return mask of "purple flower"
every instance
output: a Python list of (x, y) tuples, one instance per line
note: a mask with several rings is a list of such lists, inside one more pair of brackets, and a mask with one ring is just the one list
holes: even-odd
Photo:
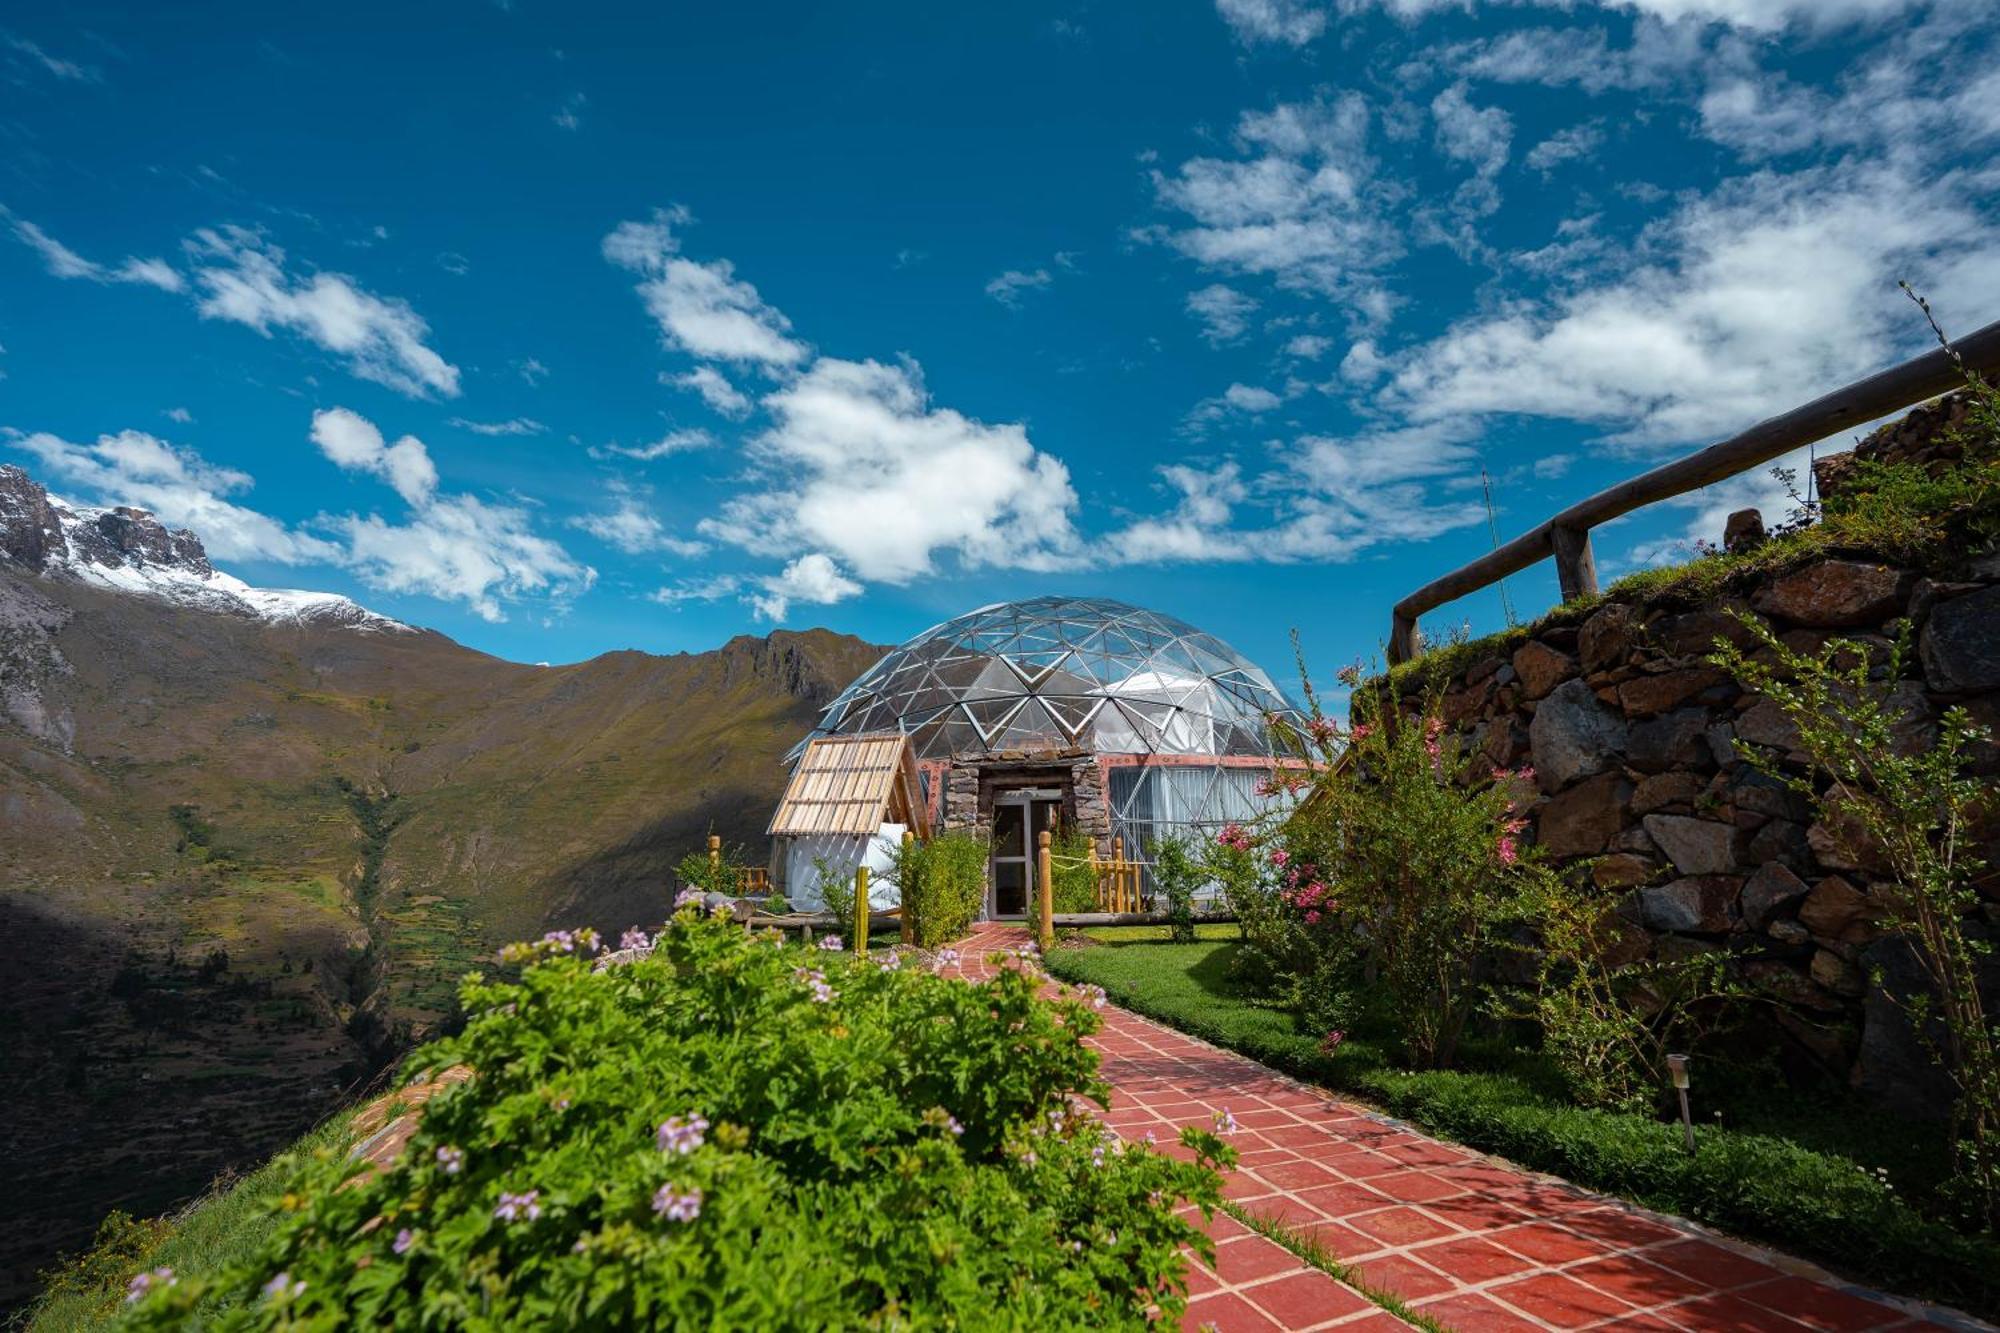
[(934, 959), (933, 970), (941, 970), (946, 967), (958, 964), (960, 957), (959, 953), (954, 949), (948, 947), (939, 950)]
[(705, 896), (702, 890), (696, 887), (688, 887), (681, 890), (674, 899), (674, 907), (677, 909), (690, 906), (699, 907), (703, 904)]
[(1226, 1108), (1214, 1113), (1213, 1119), (1218, 1133), (1226, 1135), (1236, 1133), (1240, 1127), (1238, 1122), (1231, 1111)]
[(945, 1121), (945, 1127), (950, 1134), (955, 1137), (961, 1137), (964, 1132), (964, 1126), (953, 1116), (947, 1115)]
[(670, 1117), (659, 1126), (656, 1136), (656, 1145), (660, 1151), (685, 1156), (701, 1147), (705, 1141), (705, 1133), (711, 1123), (698, 1113), (691, 1113), (685, 1117), (678, 1116)]
[(845, 946), (841, 936), (829, 934), (821, 937), (815, 946), (822, 951), (841, 951)]
[(633, 926), (627, 928), (621, 935), (619, 946), (622, 951), (645, 950), (651, 946), (652, 940), (643, 929)]
[(125, 1299), (127, 1303), (136, 1303), (156, 1288), (170, 1287), (178, 1281), (171, 1267), (161, 1266), (151, 1270), (138, 1273), (129, 1282)]
[(1100, 1009), (1105, 1006), (1107, 998), (1105, 990), (1100, 986), (1092, 984), (1087, 984), (1080, 988), (1080, 993), (1090, 1004), (1093, 1009)]
[(269, 1280), (261, 1289), (264, 1296), (275, 1302), (287, 1301), (302, 1293), (306, 1288), (304, 1281), (294, 1280), (288, 1271), (280, 1271)]
[(901, 965), (900, 955), (894, 952), (889, 952), (878, 963), (878, 967), (883, 971), (897, 971)]
[(416, 1240), (414, 1232), (407, 1228), (399, 1229), (392, 1245), (392, 1252), (399, 1256), (404, 1254), (414, 1247)]
[(456, 1175), (462, 1170), (465, 1160), (465, 1155), (459, 1148), (444, 1145), (436, 1150), (435, 1159), (447, 1175)]
[(669, 1182), (661, 1186), (655, 1194), (652, 1202), (655, 1213), (665, 1220), (676, 1222), (690, 1222), (699, 1217), (704, 1199), (703, 1192), (698, 1188), (682, 1193), (676, 1184)]
[(823, 1004), (829, 1003), (837, 997), (837, 992), (826, 983), (823, 978), (816, 977), (810, 981), (811, 998), (814, 1002)]
[(500, 1201), (493, 1214), (496, 1219), (512, 1222), (523, 1219), (534, 1222), (541, 1214), (537, 1190), (529, 1190), (518, 1194), (502, 1191)]
[(1157, 1138), (1156, 1133), (1150, 1129), (1144, 1134), (1142, 1141), (1147, 1145), (1152, 1146), (1157, 1144)]

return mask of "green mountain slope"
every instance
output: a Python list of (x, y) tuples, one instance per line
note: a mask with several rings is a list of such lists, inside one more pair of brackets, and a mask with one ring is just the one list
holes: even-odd
[(809, 729), (819, 707), (881, 651), (823, 630), (739, 638), (713, 652), (660, 657), (629, 651), (554, 669), (503, 662), (436, 635), (221, 614), (28, 573), (0, 558), (0, 938), (0, 1145), (12, 1182), (0, 1237), (0, 1306), (22, 1299), (57, 1250), (79, 1246), (109, 1208), (152, 1214), (204, 1188), (217, 1173), (259, 1162), (376, 1073), (395, 1051), (447, 1019), (455, 978), (498, 944), (560, 922), (615, 930), (665, 915), (673, 862), (711, 830), (756, 847), (782, 781), (781, 755)]

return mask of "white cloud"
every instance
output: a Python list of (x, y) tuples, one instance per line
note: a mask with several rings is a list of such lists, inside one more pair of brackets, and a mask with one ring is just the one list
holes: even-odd
[(188, 424), (194, 421), (193, 413), (184, 407), (167, 409), (164, 413), (169, 419), (179, 424)]
[(1325, 336), (1312, 334), (1293, 335), (1285, 344), (1284, 351), (1286, 355), (1303, 360), (1314, 360), (1324, 355), (1334, 344), (1334, 340)]
[(1328, 17), (1324, 6), (1301, 0), (1216, 0), (1217, 11), (1239, 40), (1247, 44), (1266, 42), (1301, 47), (1315, 40), (1324, 32)]
[(690, 559), (708, 550), (706, 543), (678, 538), (669, 533), (639, 495), (628, 488), (613, 484), (614, 505), (608, 510), (569, 519), (569, 526), (585, 532), (628, 554), (637, 555), (661, 551)]
[(663, 374), (662, 380), (675, 386), (697, 392), (710, 409), (725, 417), (740, 419), (747, 416), (752, 409), (751, 400), (717, 370), (709, 366), (699, 366), (689, 372), (675, 376)]
[(1545, 173), (1566, 162), (1590, 157), (1602, 146), (1605, 137), (1601, 124), (1593, 121), (1564, 129), (1536, 144), (1524, 157), (1524, 164), (1530, 169)]
[(758, 617), (777, 622), (785, 620), (793, 601), (825, 606), (849, 598), (863, 592), (862, 585), (843, 574), (835, 563), (823, 553), (813, 552), (794, 559), (777, 575), (760, 580), (761, 593), (753, 594), (749, 599)]
[(403, 300), (373, 295), (342, 275), (322, 271), (299, 277), (285, 272), (285, 252), (255, 232), (234, 226), (198, 231), (187, 246), (197, 284), (204, 293), (197, 308), (201, 316), (241, 323), (267, 336), (274, 327), (287, 330), (344, 359), (353, 374), (417, 398), (435, 393), (448, 398), (459, 394), (459, 370), (427, 346), (428, 324)]
[(84, 258), (29, 221), (16, 217), (0, 206), (0, 218), (10, 219), (15, 236), (41, 256), (47, 273), (65, 279), (83, 279), (98, 283), (132, 283), (150, 286), (169, 292), (180, 292), (186, 285), (180, 273), (160, 259), (129, 257), (116, 267), (109, 267)]
[(711, 447), (716, 441), (708, 431), (697, 428), (670, 430), (658, 440), (651, 443), (633, 446), (614, 444), (590, 448), (589, 453), (594, 458), (624, 457), (640, 461), (653, 461), (676, 454)]
[(1595, 422), (1615, 428), (1614, 441), (1637, 445), (1681, 443), (1733, 432), (1919, 349), (1924, 333), (1893, 284), (1904, 276), (1942, 297), (1947, 320), (1969, 329), (2000, 302), (2000, 261), (1990, 249), (1991, 223), (1969, 200), (1980, 192), (1976, 181), (1959, 173), (1921, 182), (1894, 165), (1863, 164), (1744, 177), (1684, 206), (1643, 233), (1626, 270), (1539, 301), (1517, 301), (1463, 321), (1441, 336), (1402, 354), (1384, 402), (1420, 422), (1508, 412)]
[(314, 412), (310, 435), (322, 454), (344, 470), (364, 472), (386, 479), (405, 501), (415, 507), (426, 503), (436, 491), (439, 476), (424, 444), (413, 435), (406, 435), (389, 445), (376, 425), (349, 409), (337, 407)]
[(1359, 93), (1309, 103), (1281, 104), (1269, 111), (1245, 113), (1236, 126), (1237, 158), (1195, 157), (1172, 172), (1153, 170), (1151, 177), (1159, 204), (1186, 215), (1185, 224), (1142, 230), (1141, 238), (1165, 242), (1209, 269), (1271, 277), (1280, 287), (1334, 297), (1346, 306), (1351, 320), (1379, 323), (1394, 305), (1379, 275), (1402, 254), (1402, 239), (1389, 219), (1386, 199), (1401, 188), (1376, 181), (1374, 163), (1366, 151), (1370, 110)]
[(4, 42), (6, 47), (27, 57), (31, 63), (58, 80), (89, 83), (102, 82), (102, 73), (98, 68), (53, 55), (37, 43), (13, 34), (4, 34)]
[(210, 464), (192, 450), (177, 447), (145, 432), (127, 430), (100, 436), (93, 444), (70, 443), (50, 433), (7, 432), (14, 446), (35, 456), (51, 477), (68, 486), (77, 486), (94, 499), (109, 504), (131, 504), (154, 512), (167, 526), (193, 528), (212, 557), (228, 560), (253, 559), (295, 564), (332, 560), (338, 553), (330, 544), (227, 498), (252, 488), (252, 477), (238, 470)]
[(1220, 346), (1241, 338), (1248, 328), (1248, 317), (1259, 306), (1257, 300), (1217, 282), (1189, 294), (1185, 308), (1203, 324), (1203, 336), (1211, 345)]
[(448, 418), (448, 425), (487, 437), (521, 437), (544, 433), (547, 428), (542, 422), (529, 418), (518, 417), (496, 422), (482, 422), (459, 417)]
[(1461, 82), (1442, 90), (1431, 102), (1438, 150), (1450, 158), (1471, 164), (1480, 175), (1490, 177), (1498, 173), (1509, 159), (1512, 131), (1512, 118), (1504, 109), (1497, 107), (1476, 107), (1470, 101), (1466, 84)]
[(808, 348), (787, 336), (791, 324), (781, 312), (765, 304), (754, 286), (735, 278), (733, 265), (726, 259), (700, 263), (681, 257), (673, 228), (691, 221), (686, 209), (657, 210), (648, 222), (623, 221), (602, 241), (602, 253), (609, 262), (643, 275), (636, 289), (659, 325), (664, 343), (703, 360), (722, 360), (779, 368), (791, 367), (807, 357)]
[(1250, 558), (1254, 547), (1245, 534), (1230, 530), (1234, 508), (1249, 496), (1238, 465), (1230, 461), (1208, 470), (1180, 463), (1159, 468), (1162, 479), (1180, 495), (1176, 506), (1164, 516), (1141, 518), (1104, 538), (1099, 544), (1103, 561), (1136, 564), (1237, 561)]
[(566, 131), (575, 132), (580, 129), (582, 124), (581, 113), (587, 102), (586, 96), (579, 92), (570, 95), (552, 116), (553, 123)]
[(688, 602), (711, 603), (735, 594), (741, 589), (743, 581), (740, 576), (732, 574), (718, 574), (692, 580), (686, 580), (671, 586), (664, 586), (647, 595), (648, 600), (674, 608)]
[(789, 554), (825, 553), (858, 578), (902, 584), (933, 571), (936, 555), (949, 552), (965, 565), (1054, 569), (1072, 555), (1079, 543), (1070, 518), (1078, 502), (1063, 463), (1035, 449), (1019, 424), (988, 425), (930, 403), (918, 366), (827, 359), (763, 400), (776, 425), (750, 443), (766, 489), (731, 499), (703, 529), (711, 536), (753, 548)]
[(538, 385), (549, 373), (548, 368), (536, 358), (530, 357), (515, 363), (514, 368), (524, 382), (532, 386)]
[(1004, 271), (987, 282), (984, 289), (986, 294), (1009, 308), (1017, 308), (1027, 292), (1045, 289), (1051, 284), (1052, 278), (1048, 270), (1039, 268), (1031, 271), (1012, 269)]
[[(1666, 21), (1692, 20), (1697, 23), (1714, 23), (1758, 31), (1775, 31), (1794, 25), (1807, 28), (1830, 28), (1846, 24), (1867, 22), (1926, 7), (1932, 0), (1594, 0), (1600, 7)], [(1416, 18), (1436, 11), (1473, 9), (1473, 0), (1342, 0), (1343, 8), (1351, 11), (1378, 7), (1403, 18)], [(1568, 9), (1580, 0), (1516, 0), (1520, 3)]]
[(408, 523), (390, 523), (376, 515), (346, 515), (321, 520), (345, 539), (342, 561), (370, 586), (396, 593), (424, 595), (463, 602), (485, 620), (505, 621), (504, 602), (530, 597), (547, 597), (560, 604), (592, 586), (596, 571), (572, 559), (559, 544), (534, 532), (530, 514), (521, 507), (487, 503), (469, 495), (440, 496), (414, 512)]

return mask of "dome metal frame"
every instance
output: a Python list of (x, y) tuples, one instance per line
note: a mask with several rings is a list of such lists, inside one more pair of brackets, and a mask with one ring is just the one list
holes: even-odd
[(812, 736), (896, 732), (909, 736), (919, 761), (975, 761), (1028, 752), (1066, 752), (1272, 761), (1270, 722), (1277, 717), (1298, 718), (1298, 711), (1263, 671), (1223, 641), (1176, 618), (1105, 598), (1046, 596), (982, 607), (931, 627), (888, 653), (829, 704)]

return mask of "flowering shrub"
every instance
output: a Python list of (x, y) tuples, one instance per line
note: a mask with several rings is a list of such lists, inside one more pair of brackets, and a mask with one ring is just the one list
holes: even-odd
[[(1255, 877), (1257, 890), (1239, 889), (1239, 897), (1255, 900), (1252, 917), (1263, 936), (1259, 948), (1290, 991), (1291, 1006), (1309, 1023), (1344, 1027), (1355, 1009), (1353, 990), (1364, 977), (1376, 983), (1409, 1060), (1419, 1067), (1450, 1065), (1463, 1028), (1482, 1000), (1483, 976), (1496, 924), (1507, 918), (1530, 872), (1519, 837), (1526, 825), (1515, 809), (1533, 774), (1489, 771), (1462, 750), (1431, 699), (1411, 715), (1387, 709), (1383, 690), (1358, 689), (1348, 734), (1323, 715), (1308, 683), (1311, 720), (1286, 735), (1301, 757), (1316, 763), (1314, 786), (1266, 850), (1236, 849), (1239, 883)], [(1342, 682), (1357, 685), (1360, 672), (1348, 669)]]
[(1194, 1162), (1117, 1141), (1087, 1111), (1109, 1094), (1082, 1039), (1100, 1023), (1089, 1003), (1039, 1000), (1034, 980), (1009, 970), (981, 985), (784, 946), (687, 907), (661, 930), (651, 958), (596, 974), (572, 952), (533, 959), (514, 984), (467, 978), (465, 1031), (415, 1054), (413, 1071), (468, 1064), (477, 1076), (430, 1101), (398, 1164), (380, 1173), (338, 1151), (312, 1156), (272, 1214), (256, 1255), (213, 1274), (143, 1274), (127, 1316), (134, 1327), (290, 1327), (837, 1328), (925, 1326), (1146, 1329), (1151, 1312), (1173, 1327), (1183, 1310), (1181, 1246), (1207, 1243), (1175, 1209), (1188, 1200), (1212, 1209), (1227, 1148), (1207, 1133), (1184, 1131)]

